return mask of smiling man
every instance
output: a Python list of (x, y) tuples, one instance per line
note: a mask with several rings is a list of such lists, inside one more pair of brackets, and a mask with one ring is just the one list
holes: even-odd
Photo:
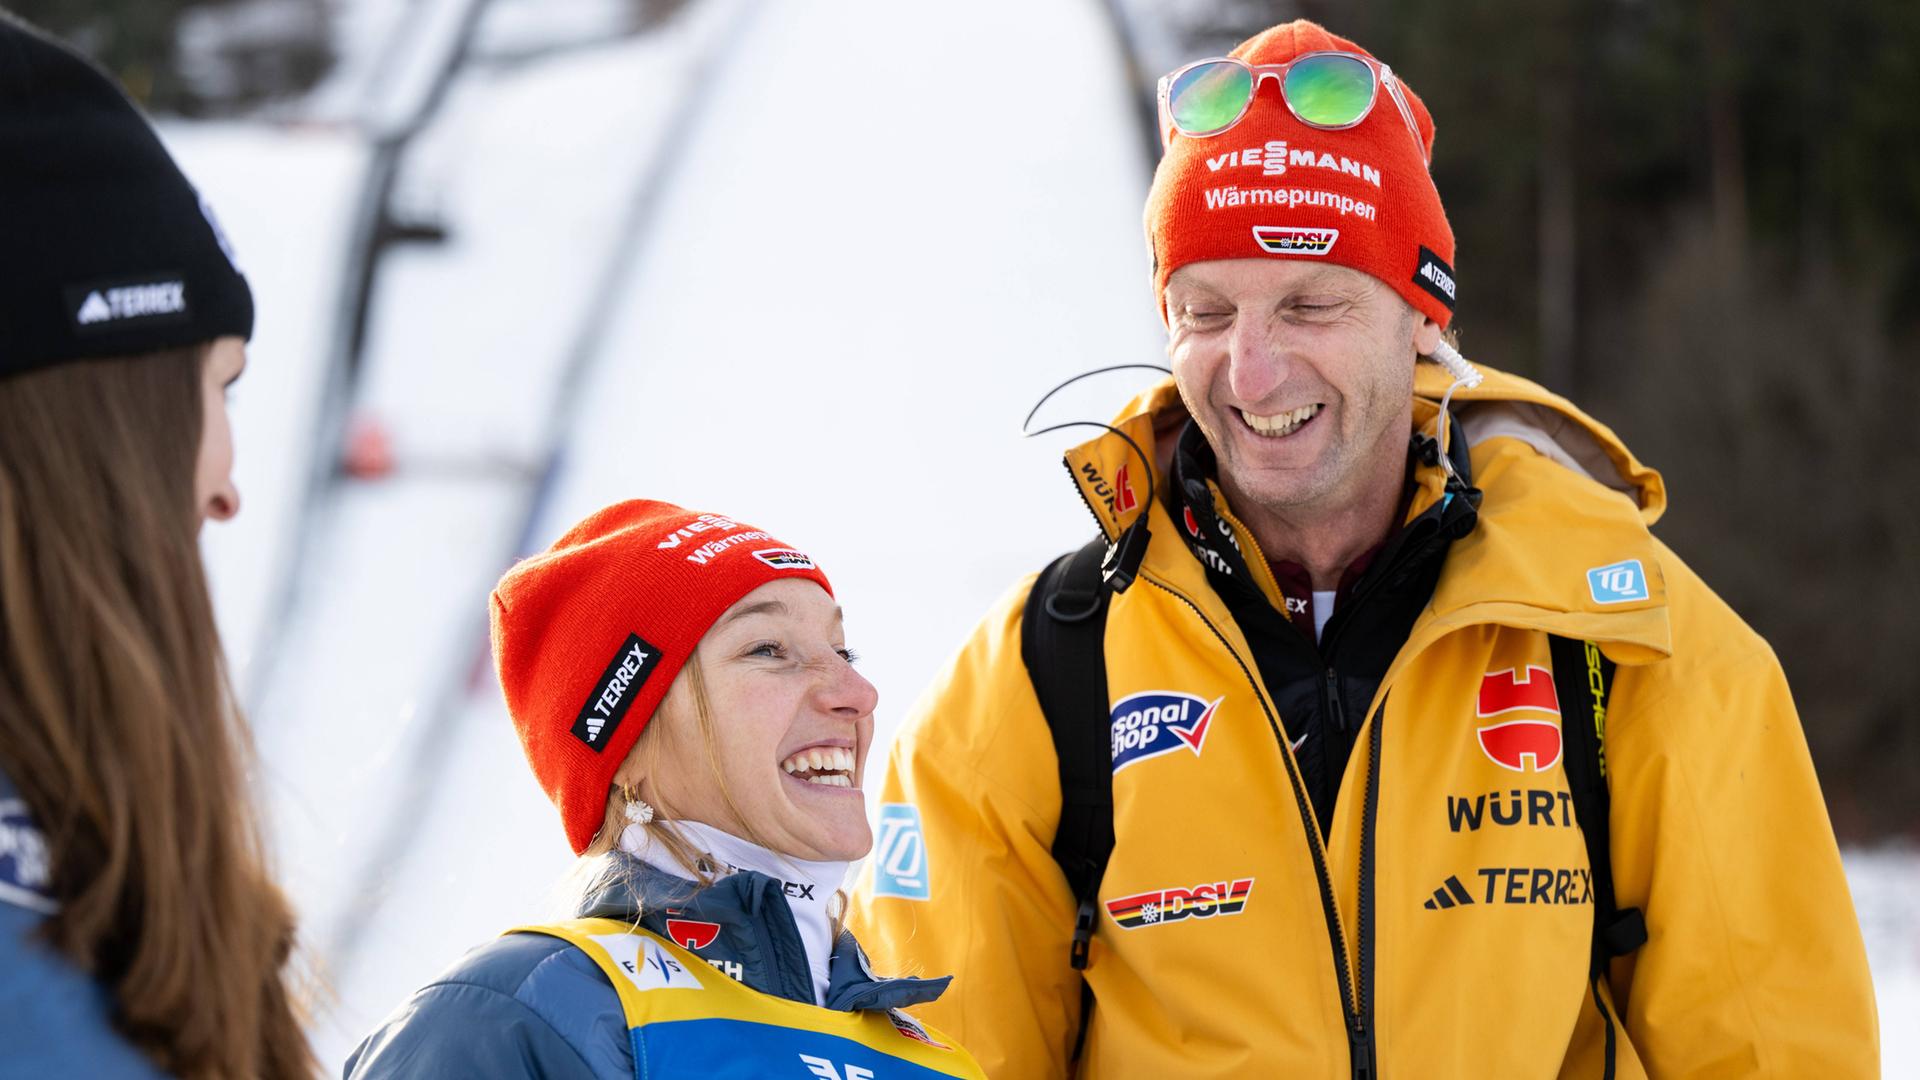
[(1357, 45), (1296, 21), (1161, 81), (1163, 155), (1145, 219), (1174, 376), (1123, 407), (1111, 433), (1068, 452), (1067, 465), (1101, 535), (1013, 589), (929, 690), (892, 751), (875, 853), (852, 916), (884, 963), (959, 972), (954, 991), (927, 1012), (999, 1077), (1874, 1075), (1877, 1025), (1863, 948), (1830, 825), (1784, 676), (1769, 648), (1649, 531), (1666, 505), (1663, 483), (1604, 426), (1534, 383), (1471, 366), (1444, 340), (1456, 303), (1453, 237), (1428, 169), (1435, 128), (1418, 96)]

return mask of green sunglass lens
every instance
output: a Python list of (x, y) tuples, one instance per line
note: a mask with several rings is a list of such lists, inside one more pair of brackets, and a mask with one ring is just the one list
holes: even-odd
[(1175, 124), (1181, 132), (1192, 135), (1211, 133), (1229, 125), (1243, 112), (1252, 95), (1253, 82), (1250, 70), (1236, 64), (1216, 62), (1196, 66), (1181, 74), (1169, 89), (1169, 109)]
[(1374, 97), (1374, 76), (1371, 68), (1356, 56), (1325, 54), (1306, 58), (1295, 63), (1286, 73), (1283, 88), (1284, 95), (1296, 116), (1308, 124), (1333, 128), (1343, 127), (1358, 122), (1366, 113)]

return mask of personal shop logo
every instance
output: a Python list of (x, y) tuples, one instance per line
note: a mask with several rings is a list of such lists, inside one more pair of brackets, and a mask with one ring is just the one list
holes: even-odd
[(630, 634), (611, 660), (582, 707), (571, 730), (573, 735), (598, 753), (609, 743), (640, 689), (661, 660), (661, 651), (635, 634)]
[(1110, 716), (1111, 754), (1115, 773), (1131, 764), (1185, 749), (1199, 755), (1223, 696), (1210, 701), (1192, 694), (1156, 690), (1127, 695), (1114, 704)]

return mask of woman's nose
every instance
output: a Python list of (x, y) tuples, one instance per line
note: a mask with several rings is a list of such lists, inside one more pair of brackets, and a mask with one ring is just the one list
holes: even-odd
[(821, 692), (822, 705), (830, 712), (853, 719), (873, 713), (877, 706), (878, 696), (877, 689), (851, 664), (840, 661), (823, 686)]
[(240, 496), (236, 487), (229, 481), (223, 483), (208, 495), (202, 510), (203, 518), (224, 522), (234, 518), (240, 510)]

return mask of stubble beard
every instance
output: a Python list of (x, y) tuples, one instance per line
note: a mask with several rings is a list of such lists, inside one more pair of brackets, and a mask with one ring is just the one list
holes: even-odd
[[(1264, 519), (1294, 532), (1309, 532), (1345, 519), (1380, 498), (1375, 489), (1386, 483), (1397, 502), (1405, 458), (1394, 450), (1402, 443), (1394, 428), (1396, 417), (1381, 401), (1371, 411), (1387, 411), (1380, 424), (1354, 439), (1342, 431), (1333, 431), (1321, 455), (1306, 468), (1295, 470), (1265, 470), (1246, 467), (1218, 449), (1227, 443), (1201, 424), (1219, 459), (1219, 480), (1236, 512), (1245, 519)], [(1342, 400), (1338, 419), (1347, 421), (1350, 399)], [(1409, 392), (1406, 421), (1399, 430), (1410, 430), (1411, 396)], [(1383, 462), (1390, 456), (1394, 462), (1390, 471)], [(1259, 532), (1266, 532), (1251, 520), (1246, 521)]]

